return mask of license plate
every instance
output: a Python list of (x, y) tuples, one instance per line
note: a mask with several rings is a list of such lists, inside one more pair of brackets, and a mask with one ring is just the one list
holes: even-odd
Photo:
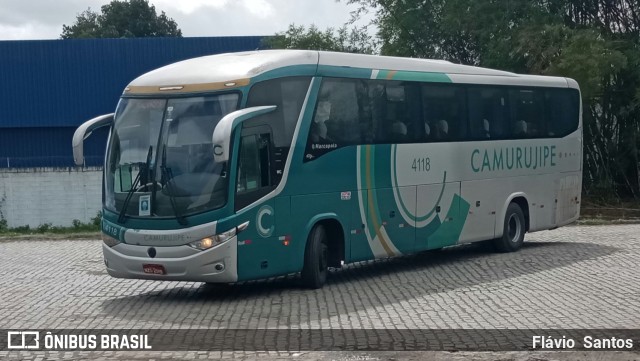
[(155, 264), (145, 264), (144, 263), (143, 268), (144, 273), (148, 274), (165, 275), (166, 271), (163, 265)]

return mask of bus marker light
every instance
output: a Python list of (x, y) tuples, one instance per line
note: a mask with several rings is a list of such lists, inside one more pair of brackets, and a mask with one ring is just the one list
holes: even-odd
[(284, 246), (288, 246), (290, 243), (291, 237), (288, 235), (284, 235), (286, 236), (280, 236), (279, 239), (283, 244)]
[(227, 87), (232, 87), (236, 85), (236, 83), (234, 82), (230, 82), (223, 84)]
[(165, 87), (160, 87), (159, 90), (162, 91), (170, 91), (181, 90), (185, 87), (181, 86), (169, 86)]

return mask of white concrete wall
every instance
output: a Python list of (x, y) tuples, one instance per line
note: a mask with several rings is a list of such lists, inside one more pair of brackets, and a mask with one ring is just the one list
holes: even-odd
[(0, 212), (3, 218), (7, 220), (8, 226), (13, 227), (28, 225), (33, 228), (46, 223), (58, 226), (71, 226), (74, 219), (87, 223), (94, 217), (101, 208), (102, 168), (30, 168), (28, 169), (0, 169)]

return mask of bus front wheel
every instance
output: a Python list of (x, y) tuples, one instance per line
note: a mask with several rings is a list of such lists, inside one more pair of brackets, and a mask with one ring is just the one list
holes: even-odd
[(525, 220), (523, 211), (517, 203), (510, 203), (505, 214), (503, 233), (502, 237), (494, 239), (494, 247), (500, 252), (514, 252), (521, 248), (524, 241), (525, 227)]
[(305, 252), (303, 269), (301, 274), (304, 285), (313, 289), (317, 289), (322, 287), (326, 281), (328, 269), (328, 258), (329, 252), (327, 242), (327, 234), (325, 228), (321, 225), (316, 225), (312, 230), (307, 241)]

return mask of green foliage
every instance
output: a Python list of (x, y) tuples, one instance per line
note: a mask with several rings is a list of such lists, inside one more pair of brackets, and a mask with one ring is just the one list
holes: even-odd
[(375, 48), (375, 44), (371, 36), (363, 29), (355, 28), (348, 30), (346, 26), (338, 29), (329, 28), (324, 31), (319, 30), (315, 25), (311, 25), (308, 29), (303, 26), (298, 26), (291, 24), (287, 31), (279, 33), (272, 37), (265, 39), (264, 43), (265, 47), (276, 49), (295, 49), (318, 50), (370, 54), (374, 52)]
[(45, 233), (49, 231), (52, 227), (52, 224), (50, 223), (46, 223), (44, 224), (43, 224), (38, 227), (37, 228), (37, 232), (40, 233)]
[(91, 218), (91, 224), (96, 227), (100, 227), (102, 223), (102, 211), (98, 211), (96, 216), (97, 217)]
[(31, 229), (29, 225), (23, 225), (25, 226), (21, 226), (13, 228), (9, 228), (8, 231), (8, 232), (21, 233), (30, 233), (31, 231)]
[(147, 0), (113, 0), (109, 4), (102, 6), (100, 14), (88, 9), (77, 15), (75, 23), (71, 25), (63, 25), (61, 39), (80, 38), (121, 38), (144, 37), (181, 37), (182, 33), (175, 21), (167, 16), (163, 10), (158, 16), (154, 6), (149, 4)]
[(524, 73), (571, 77), (579, 82), (583, 96), (584, 174), (583, 184), (586, 194), (612, 194), (616, 196), (640, 198), (640, 36), (640, 3), (636, 0), (597, 0), (591, 1), (575, 0), (344, 0), (351, 4), (359, 4), (360, 8), (353, 14), (357, 17), (367, 12), (375, 12), (374, 24), (378, 26), (382, 53), (388, 55), (446, 59), (454, 62), (488, 67)]
[[(8, 227), (6, 221), (7, 220), (0, 220), (0, 235), (18, 235), (22, 234), (26, 235), (31, 234), (63, 234), (86, 233), (100, 232), (100, 221), (95, 222), (98, 217), (92, 219), (90, 223), (84, 223), (76, 219), (72, 221), (72, 227), (54, 226), (50, 223), (46, 223), (32, 229), (29, 225), (14, 227)], [(98, 216), (100, 216), (99, 212)]]

